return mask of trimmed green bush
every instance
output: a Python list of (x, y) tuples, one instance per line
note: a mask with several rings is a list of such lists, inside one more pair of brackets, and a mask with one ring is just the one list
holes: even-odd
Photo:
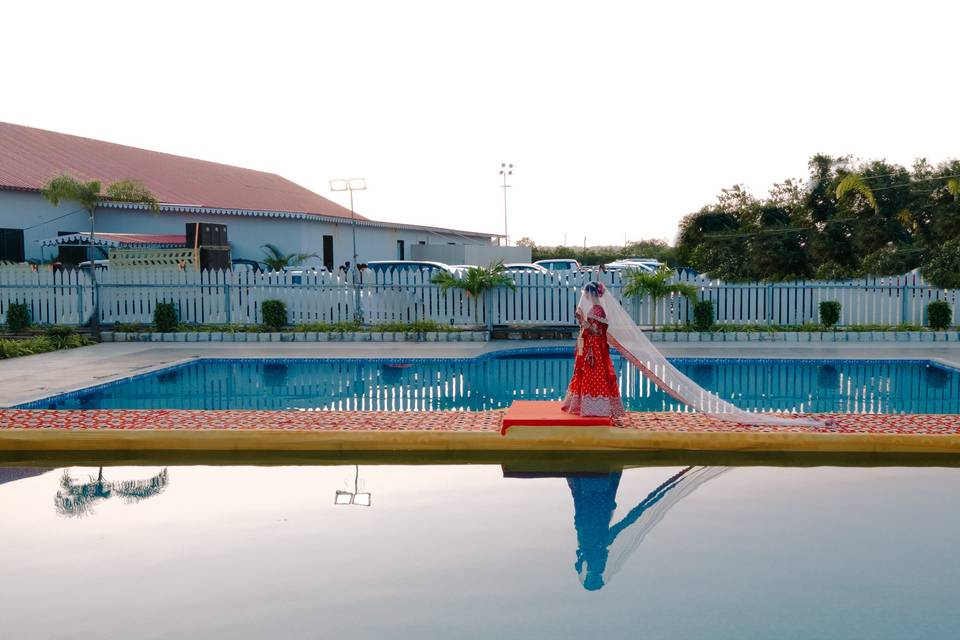
[(170, 303), (163, 302), (156, 305), (153, 316), (153, 323), (156, 330), (160, 332), (171, 332), (176, 330), (178, 324), (176, 311), (174, 305)]
[(708, 300), (701, 300), (695, 303), (693, 310), (694, 319), (693, 324), (696, 331), (707, 331), (711, 330), (714, 324), (714, 306), (712, 301)]
[(29, 311), (26, 303), (13, 303), (8, 306), (6, 317), (6, 323), (9, 331), (15, 333), (20, 333), (27, 329), (30, 325)]
[(952, 318), (952, 310), (949, 304), (945, 301), (937, 301), (929, 303), (927, 307), (928, 320), (928, 324), (931, 329), (938, 330), (943, 330), (949, 328)]
[(287, 323), (287, 311), (285, 303), (279, 300), (264, 300), (261, 306), (261, 312), (263, 324), (269, 328), (277, 331), (284, 327)]
[(841, 304), (837, 301), (822, 301), (819, 306), (820, 321), (823, 326), (831, 328), (835, 326), (839, 322), (841, 309)]

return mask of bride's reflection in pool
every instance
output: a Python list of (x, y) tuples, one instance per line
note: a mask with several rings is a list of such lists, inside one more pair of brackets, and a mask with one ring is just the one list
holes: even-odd
[(707, 482), (728, 471), (730, 467), (687, 466), (654, 489), (619, 521), (612, 523), (617, 505), (616, 498), (623, 471), (606, 473), (522, 474), (512, 473), (504, 469), (505, 477), (542, 477), (546, 475), (566, 478), (574, 503), (574, 525), (577, 535), (577, 549), (574, 567), (584, 588), (593, 591), (602, 589), (624, 565), (650, 532), (674, 505)]

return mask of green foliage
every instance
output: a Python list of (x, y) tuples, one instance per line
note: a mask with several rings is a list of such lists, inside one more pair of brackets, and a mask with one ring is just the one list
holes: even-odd
[(928, 324), (932, 330), (942, 330), (946, 329), (950, 326), (952, 319), (952, 310), (949, 304), (945, 301), (933, 301), (927, 305)]
[(62, 349), (69, 349), (94, 344), (94, 342), (73, 332), (73, 334), (61, 337), (53, 336), (43, 336), (24, 339), (0, 339), (0, 359), (6, 359), (50, 352)]
[[(695, 303), (699, 292), (696, 286), (686, 283), (668, 283), (674, 274), (673, 270), (667, 267), (662, 267), (653, 273), (642, 270), (625, 269), (623, 273), (623, 296), (628, 297), (649, 297), (654, 305), (659, 300), (673, 294), (683, 295), (689, 299), (691, 303)], [(656, 314), (653, 313), (653, 326), (656, 327)]]
[(955, 239), (945, 243), (931, 255), (929, 259), (922, 265), (921, 270), (924, 277), (928, 282), (938, 287), (952, 289), (960, 288), (960, 239)]
[(287, 324), (287, 309), (284, 301), (272, 299), (263, 301), (261, 305), (261, 312), (263, 323), (273, 331), (277, 331)]
[(852, 192), (859, 194), (875, 211), (879, 211), (878, 203), (871, 188), (869, 187), (861, 176), (855, 173), (850, 173), (843, 178), (836, 187), (836, 198), (839, 202), (846, 194)]
[(148, 188), (139, 181), (132, 179), (126, 179), (115, 182), (108, 186), (105, 194), (101, 192), (101, 183), (97, 180), (85, 182), (69, 174), (63, 173), (48, 180), (41, 188), (41, 193), (53, 206), (58, 206), (62, 200), (72, 201), (77, 203), (91, 214), (100, 200), (105, 197), (112, 200), (134, 203), (145, 203), (155, 212), (159, 212), (159, 202)]
[(817, 280), (846, 280), (855, 276), (851, 269), (831, 261), (821, 264), (814, 273), (813, 277)]
[(862, 261), (860, 271), (863, 276), (882, 276), (901, 275), (912, 269), (909, 250), (905, 251), (895, 247), (889, 246), (877, 250), (865, 256)]
[(710, 331), (714, 325), (715, 317), (713, 301), (707, 300), (700, 300), (694, 304), (693, 311), (694, 319), (693, 326), (696, 331)]
[(25, 331), (30, 325), (30, 318), (28, 306), (24, 303), (10, 303), (7, 309), (6, 316), (6, 324), (9, 331), (15, 333), (19, 333)]
[(839, 322), (841, 310), (841, 303), (837, 301), (822, 301), (819, 305), (820, 322), (824, 327), (832, 328)]
[(680, 264), (728, 281), (774, 281), (810, 278), (844, 279), (865, 274), (902, 274), (928, 261), (949, 241), (960, 238), (960, 160), (934, 166), (920, 159), (910, 169), (883, 161), (854, 162), (850, 157), (815, 156), (809, 161), (810, 178), (804, 182), (789, 180), (776, 184), (765, 198), (755, 198), (738, 185), (722, 191), (716, 202), (686, 216), (679, 225), (676, 251)]
[(478, 297), (485, 291), (503, 286), (512, 289), (516, 288), (513, 278), (506, 273), (503, 260), (491, 264), (487, 267), (477, 266), (468, 268), (465, 275), (461, 277), (446, 271), (441, 271), (434, 275), (432, 282), (439, 285), (442, 291), (446, 292), (452, 288), (464, 290), (469, 296)]
[(65, 173), (53, 177), (41, 187), (41, 193), (53, 206), (58, 206), (62, 200), (74, 201), (91, 213), (101, 198), (101, 183), (97, 180), (85, 182)]
[(316, 257), (316, 253), (295, 253), (285, 254), (275, 245), (269, 243), (260, 246), (266, 250), (262, 260), (272, 271), (281, 271), (286, 267), (290, 267), (299, 265), (311, 257)]
[(155, 329), (160, 332), (171, 332), (175, 330), (177, 326), (177, 314), (173, 303), (161, 302), (155, 306), (153, 317), (153, 324)]
[(125, 179), (113, 183), (109, 185), (106, 191), (106, 196), (110, 199), (116, 201), (147, 204), (153, 213), (159, 213), (160, 209), (159, 202), (149, 189), (140, 181), (132, 179)]

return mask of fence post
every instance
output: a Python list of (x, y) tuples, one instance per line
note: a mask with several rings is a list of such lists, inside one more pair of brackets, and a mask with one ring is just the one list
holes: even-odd
[(484, 291), (484, 313), (487, 329), (488, 332), (492, 333), (493, 326), (492, 303), (491, 305), (493, 290), (489, 288)]
[(908, 287), (906, 283), (904, 283), (901, 288), (901, 325), (907, 324), (907, 291)]
[[(230, 292), (231, 283), (230, 282), (226, 272), (224, 272), (224, 302), (225, 306), (226, 322), (228, 325), (232, 324), (232, 306)], [(232, 270), (230, 273), (232, 276)]]
[(767, 284), (766, 290), (765, 313), (767, 326), (771, 326), (773, 322), (773, 311), (772, 307), (773, 301), (773, 283), (771, 282)]

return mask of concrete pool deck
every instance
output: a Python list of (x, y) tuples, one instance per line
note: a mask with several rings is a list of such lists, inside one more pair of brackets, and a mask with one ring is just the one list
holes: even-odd
[[(515, 427), (505, 436), (498, 435), (502, 411), (466, 412), (370, 412), (122, 410), (64, 411), (0, 409), (0, 451), (639, 451), (650, 450), (836, 452), (960, 453), (960, 415), (836, 415), (833, 425), (820, 429), (732, 425), (697, 414), (661, 413), (632, 413), (613, 427)], [(0, 361), (0, 406), (9, 406), (142, 373), (201, 357), (258, 358), (463, 358), (506, 349), (573, 345), (572, 341), (507, 341), (474, 343), (116, 343)], [(960, 368), (960, 345), (932, 343), (907, 344), (889, 343), (802, 344), (778, 343), (682, 343), (660, 345), (667, 356), (702, 357), (836, 359), (930, 359)]]

